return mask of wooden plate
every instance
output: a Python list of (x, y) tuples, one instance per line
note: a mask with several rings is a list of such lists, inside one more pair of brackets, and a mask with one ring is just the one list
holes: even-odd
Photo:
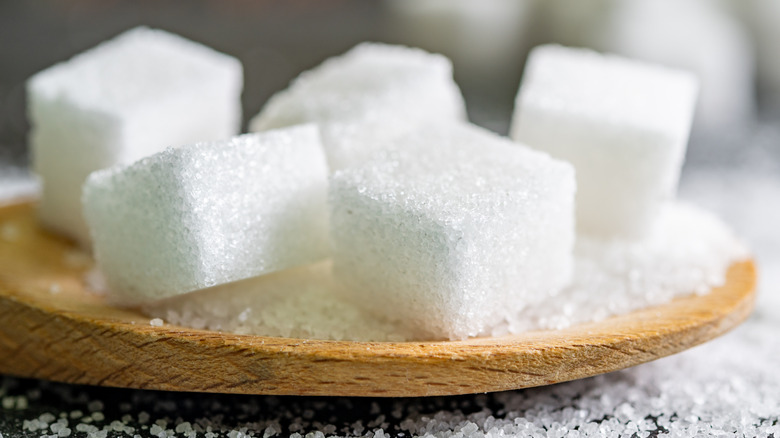
[(562, 330), (532, 332), (518, 335), (453, 342), (386, 343), (321, 341), (228, 334), (173, 326), (153, 327), (142, 314), (105, 305), (101, 298), (85, 291), (84, 276), (92, 262), (78, 256), (67, 242), (44, 232), (35, 223), (33, 204), (26, 203), (0, 207), (0, 373), (72, 383), (148, 389), (234, 393), (354, 396), (423, 396), (498, 391), (551, 384), (618, 370), (679, 352), (718, 336), (739, 324), (749, 313), (754, 302), (755, 270), (752, 261), (738, 262), (729, 268), (727, 284), (706, 295), (681, 298), (668, 304)]

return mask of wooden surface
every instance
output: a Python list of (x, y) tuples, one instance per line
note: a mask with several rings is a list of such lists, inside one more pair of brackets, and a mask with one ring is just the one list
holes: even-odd
[(172, 326), (150, 327), (149, 319), (133, 311), (107, 307), (100, 298), (84, 290), (84, 276), (92, 262), (79, 256), (67, 242), (41, 231), (35, 223), (31, 203), (0, 207), (0, 373), (74, 383), (148, 389), (234, 393), (363, 396), (414, 396), (456, 394), (504, 390), (551, 384), (617, 370), (676, 353), (721, 335), (745, 319), (754, 305), (755, 268), (750, 261), (734, 264), (729, 270), (727, 284), (706, 295), (677, 299), (671, 303), (598, 322), (556, 331), (541, 331), (503, 337), (451, 342), (381, 343), (320, 341), (225, 334)]

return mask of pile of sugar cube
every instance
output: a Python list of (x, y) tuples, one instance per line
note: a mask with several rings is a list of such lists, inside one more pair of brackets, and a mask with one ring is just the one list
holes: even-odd
[(455, 339), (561, 326), (665, 301), (681, 294), (704, 292), (723, 282), (729, 264), (748, 255), (726, 227), (706, 213), (674, 201), (698, 90), (695, 78), (687, 73), (581, 49), (542, 45), (531, 52), (517, 98), (510, 139), (467, 123), (465, 105), (447, 58), (417, 49), (365, 42), (303, 74), (271, 98), (249, 125), (251, 133), (239, 135), (242, 68), (236, 59), (159, 30), (138, 27), (33, 77), (29, 82), (32, 164), (43, 182), (39, 210), (41, 224), (90, 248), (105, 279), (112, 303), (138, 306), (178, 324), (251, 333), (353, 339), (370, 332), (372, 340)]

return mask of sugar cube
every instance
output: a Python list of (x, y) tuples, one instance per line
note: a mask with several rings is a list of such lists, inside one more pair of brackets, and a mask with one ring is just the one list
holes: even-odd
[(385, 312), (384, 317), (402, 318), (415, 328), (420, 339), (458, 339), (483, 333), (492, 324), (511, 319), (526, 305), (555, 293), (569, 281), (572, 268), (572, 249), (574, 238), (574, 172), (571, 166), (476, 127), (464, 124), (435, 124), (393, 141), (365, 165), (337, 171), (331, 178), (330, 192), (332, 248), (335, 274), (357, 302), (368, 303), (372, 312)]
[(658, 217), (662, 205), (674, 197), (691, 124), (697, 89), (696, 80), (691, 74), (609, 55), (602, 55), (588, 50), (546, 45), (534, 49), (529, 58), (517, 98), (511, 133), (513, 139), (572, 163), (577, 173), (577, 228), (584, 234), (608, 237), (636, 238), (647, 234)]
[(334, 122), (324, 123), (319, 125), (323, 143), (329, 167), (331, 172), (360, 165), (374, 156), (384, 145), (413, 131), (423, 126), (425, 120), (407, 120), (404, 115), (394, 114), (388, 114), (380, 120)]
[[(448, 59), (440, 55), (427, 53), (419, 49), (375, 43), (362, 43), (344, 54), (327, 60), (319, 66), (302, 74), (286, 89), (273, 96), (258, 115), (251, 120), (249, 126), (250, 131), (259, 131), (313, 121), (321, 125), (338, 124), (331, 131), (346, 131), (347, 136), (323, 134), (324, 147), (332, 170), (359, 164), (360, 159), (353, 159), (349, 152), (355, 150), (362, 156), (356, 147), (372, 150), (376, 144), (391, 136), (400, 136), (427, 121), (442, 120), (465, 120), (465, 105), (459, 89), (452, 77), (452, 65)], [(357, 130), (366, 134), (379, 127), (382, 135), (371, 137), (363, 134), (356, 140), (349, 135)], [(362, 123), (368, 124), (370, 128), (359, 128)]]
[(242, 66), (236, 59), (164, 31), (138, 27), (33, 76), (28, 82), (29, 116), (32, 127), (30, 142), (33, 168), (42, 180), (42, 194), (39, 206), (39, 215), (43, 226), (75, 239), (85, 246), (89, 246), (89, 232), (83, 218), (80, 201), (82, 184), (90, 172), (117, 164), (127, 164), (168, 147), (208, 140), (226, 139), (239, 132), (241, 119), (240, 96), (242, 85)]
[(118, 166), (92, 173), (85, 184), (83, 198), (85, 215), (91, 229), (97, 263), (105, 276), (112, 299), (117, 302), (131, 304), (184, 293), (315, 261), (328, 255), (327, 214), (327, 169), (316, 126), (306, 125), (235, 137), (226, 141), (208, 142), (168, 149), (127, 166)]

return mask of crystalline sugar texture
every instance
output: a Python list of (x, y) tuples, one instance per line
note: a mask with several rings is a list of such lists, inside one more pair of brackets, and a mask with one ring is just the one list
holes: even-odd
[(82, 215), (80, 199), (83, 182), (90, 172), (117, 164), (128, 164), (165, 148), (200, 141), (226, 139), (238, 133), (241, 120), (240, 97), (242, 86), (242, 66), (236, 59), (166, 32), (141, 27), (129, 31), (67, 61), (36, 74), (28, 81), (29, 113), (32, 130), (30, 141), (33, 168), (43, 181), (39, 213), (42, 222), (46, 227), (78, 240), (84, 247), (89, 245), (89, 234)]
[(327, 169), (316, 126), (309, 125), (240, 136), (226, 141), (201, 143), (174, 149), (170, 148), (125, 167), (121, 166), (94, 172), (84, 186), (84, 209), (92, 234), (97, 262), (106, 277), (110, 293), (117, 302), (133, 303), (179, 294), (312, 262), (326, 256), (328, 251), (327, 222)]
[(691, 124), (697, 89), (696, 79), (687, 73), (581, 49), (573, 49), (556, 46), (542, 46), (532, 50), (517, 98), (511, 131), (513, 139), (572, 163), (577, 173), (577, 225), (580, 232), (591, 235), (634, 238), (646, 235), (658, 217), (662, 205), (674, 197)]
[(571, 166), (478, 128), (463, 124), (444, 124), (419, 130), (397, 140), (366, 165), (336, 172), (331, 179), (330, 193), (334, 272), (355, 300), (388, 317), (401, 318), (416, 329), (419, 338), (457, 339), (482, 333), (493, 325), (513, 318), (526, 305), (554, 294), (569, 281), (572, 268), (572, 249), (574, 238), (574, 172)]
[[(465, 121), (465, 105), (459, 89), (452, 77), (452, 64), (444, 56), (428, 53), (418, 49), (374, 43), (362, 43), (344, 54), (327, 60), (319, 66), (302, 74), (286, 89), (273, 96), (250, 124), (250, 131), (259, 131), (306, 122), (317, 122), (323, 127), (323, 140), (331, 171), (359, 164), (365, 157), (364, 150), (373, 150), (384, 140), (400, 136), (428, 121)], [(373, 136), (365, 134), (376, 132)]]

